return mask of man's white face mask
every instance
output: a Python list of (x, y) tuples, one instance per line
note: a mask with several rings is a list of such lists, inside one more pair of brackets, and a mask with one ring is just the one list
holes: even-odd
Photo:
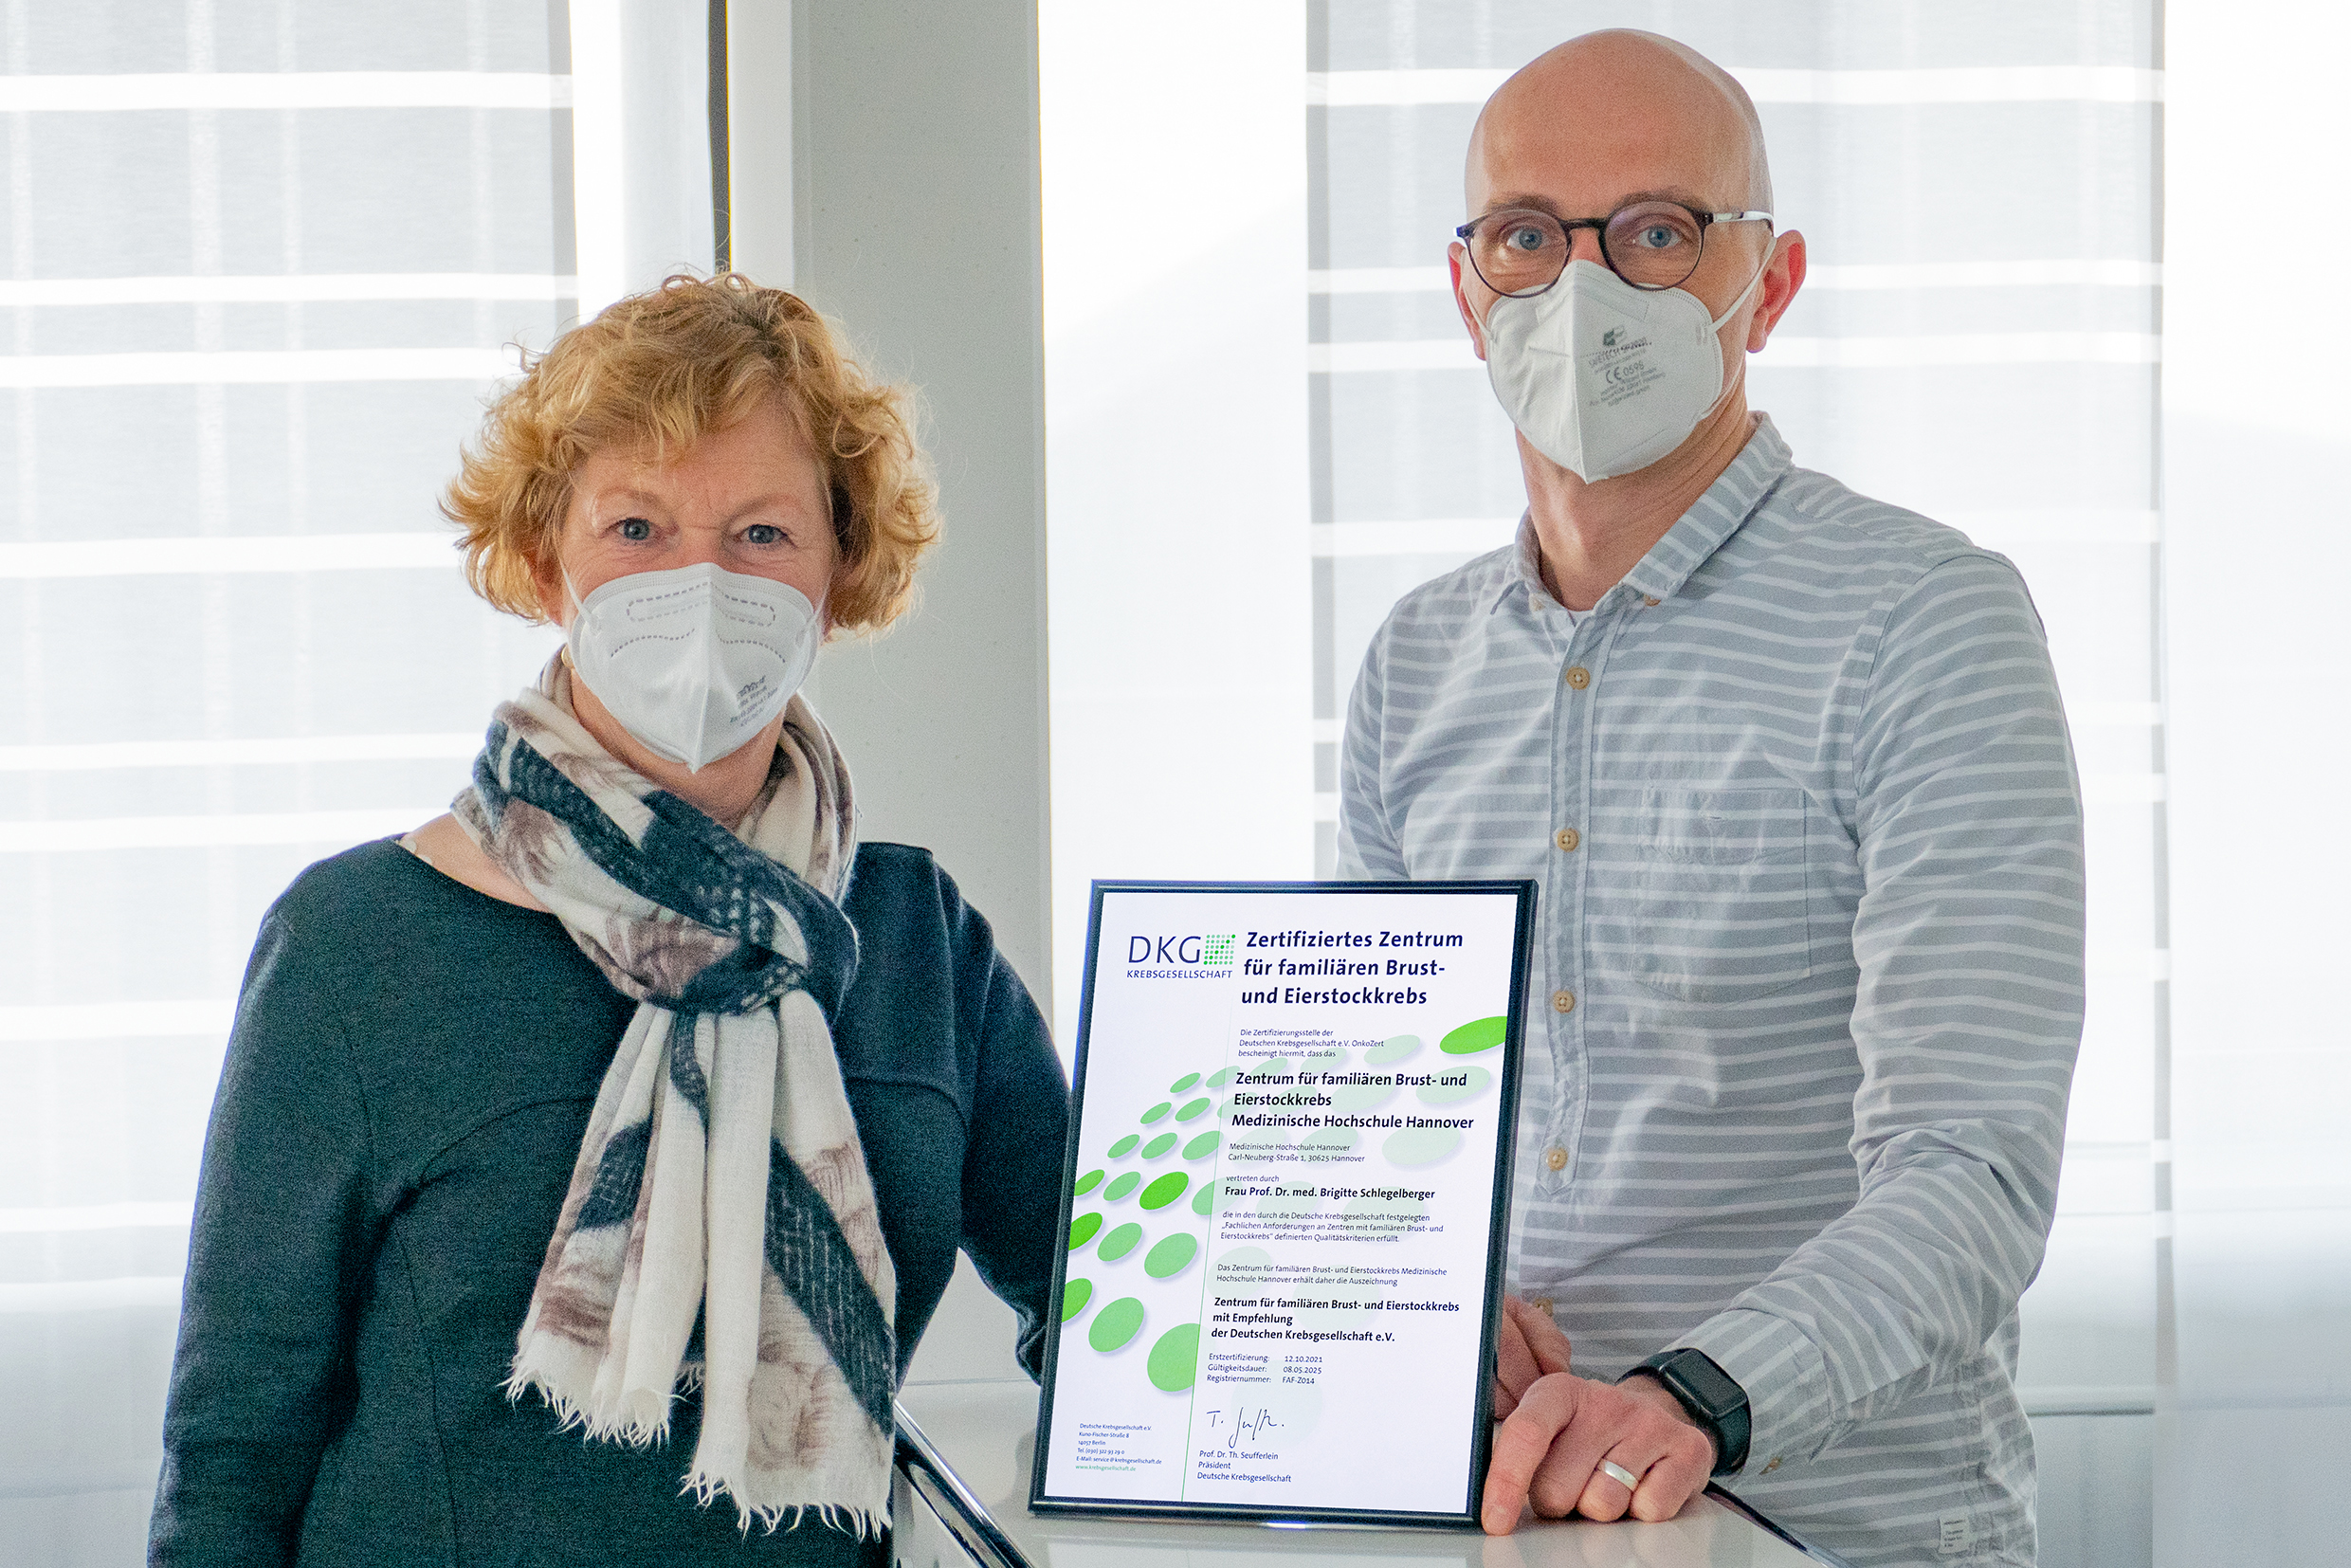
[(1704, 303), (1685, 289), (1638, 290), (1597, 263), (1576, 258), (1550, 289), (1538, 296), (1497, 298), (1485, 318), (1489, 381), (1515, 426), (1539, 451), (1590, 483), (1644, 468), (1678, 447), (1726, 394), (1719, 329), (1742, 307), (1761, 279), (1762, 266), (1721, 316), (1710, 317)]
[(579, 678), (626, 729), (654, 753), (696, 772), (748, 743), (782, 711), (806, 678), (823, 637), (819, 609), (797, 590), (771, 579), (730, 573), (711, 562), (681, 568), (624, 575), (579, 598), (564, 575), (576, 610), (566, 642)]

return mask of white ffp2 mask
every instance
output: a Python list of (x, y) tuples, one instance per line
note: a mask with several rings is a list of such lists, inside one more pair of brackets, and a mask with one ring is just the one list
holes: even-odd
[(1551, 289), (1537, 297), (1496, 299), (1485, 320), (1489, 381), (1515, 426), (1538, 450), (1589, 483), (1639, 470), (1674, 450), (1718, 404), (1724, 391), (1720, 329), (1743, 305), (1762, 277), (1762, 267), (1722, 316), (1710, 318), (1704, 302), (1684, 289), (1637, 290), (1601, 264), (1576, 258)]
[(741, 748), (780, 713), (806, 678), (823, 636), (818, 608), (797, 590), (771, 579), (730, 573), (710, 562), (618, 577), (578, 599), (566, 641), (577, 676), (624, 727), (654, 753), (695, 771)]

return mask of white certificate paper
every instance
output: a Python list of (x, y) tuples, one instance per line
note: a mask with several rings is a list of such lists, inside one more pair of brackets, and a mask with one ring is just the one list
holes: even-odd
[(1501, 1290), (1524, 979), (1535, 884), (1096, 884), (1067, 1167), (1058, 1324), (1049, 1346), (1031, 1503), (1040, 1509), (1472, 1523), (1487, 1449), (1490, 1340)]

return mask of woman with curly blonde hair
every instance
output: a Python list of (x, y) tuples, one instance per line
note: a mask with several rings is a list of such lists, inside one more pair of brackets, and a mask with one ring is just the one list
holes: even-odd
[(451, 814), (309, 867), (269, 913), (246, 981), (205, 1157), (151, 1541), (152, 1563), (884, 1562), (896, 1388), (961, 1249), (1022, 1319), (1020, 1356), (1036, 1372), (1048, 1305), (1066, 1091), (1041, 1016), (977, 915), (922, 849), (858, 842), (847, 766), (798, 687), (827, 636), (883, 628), (903, 611), (939, 520), (902, 392), (869, 380), (803, 301), (735, 277), (672, 280), (566, 334), (497, 400), (445, 499), (475, 589), (497, 607), (564, 629), (565, 649), (498, 713)]

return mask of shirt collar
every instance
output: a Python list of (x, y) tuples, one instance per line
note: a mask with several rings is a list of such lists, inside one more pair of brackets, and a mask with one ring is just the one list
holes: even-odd
[[(1767, 414), (1756, 413), (1750, 440), (1714, 483), (1620, 582), (1644, 598), (1668, 599), (1735, 533), (1793, 465), (1790, 449)], [(1523, 589), (1539, 602), (1549, 598), (1540, 577), (1540, 546), (1529, 513), (1522, 516), (1514, 542), (1510, 569), (1501, 574), (1484, 608), (1487, 612), (1497, 610), (1512, 589)]]

